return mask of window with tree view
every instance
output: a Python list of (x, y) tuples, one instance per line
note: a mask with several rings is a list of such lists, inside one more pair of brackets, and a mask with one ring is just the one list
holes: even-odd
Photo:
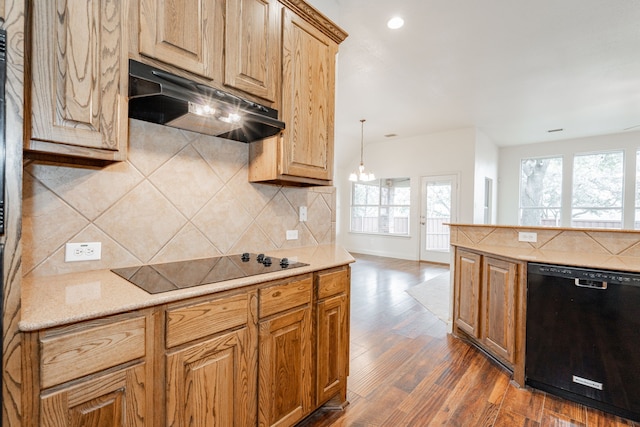
[(368, 182), (352, 182), (351, 219), (350, 232), (372, 233), (409, 236), (410, 188), (410, 178), (385, 178)]
[(623, 151), (612, 151), (578, 155), (574, 156), (572, 205), (571, 218), (571, 226), (576, 227), (599, 228), (622, 228), (623, 197), (624, 179), (624, 158)]
[(520, 225), (535, 226), (556, 226), (560, 225), (562, 179), (562, 157), (551, 157), (547, 158), (530, 158), (521, 160), (520, 197), (520, 207), (519, 211)]

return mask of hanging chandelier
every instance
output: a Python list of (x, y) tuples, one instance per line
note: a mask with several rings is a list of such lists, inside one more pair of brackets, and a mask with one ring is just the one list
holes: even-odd
[(351, 173), (348, 179), (353, 182), (360, 181), (371, 181), (376, 179), (373, 172), (366, 172), (363, 160), (364, 144), (364, 130), (363, 132), (365, 119), (361, 119), (361, 156), (360, 163), (357, 170)]

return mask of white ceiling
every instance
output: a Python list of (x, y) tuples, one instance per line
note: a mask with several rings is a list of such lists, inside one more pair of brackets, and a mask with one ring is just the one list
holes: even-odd
[[(336, 98), (336, 159), (341, 163), (359, 155), (360, 119), (365, 117), (365, 145), (390, 139), (383, 135), (395, 133), (401, 138), (467, 127), (476, 127), (500, 146), (621, 132), (635, 126), (640, 130), (640, 0), (310, 0), (310, 2), (350, 34), (340, 46)], [(385, 22), (394, 15), (401, 15), (406, 25), (400, 30), (388, 30)], [(549, 129), (563, 128), (564, 132), (548, 133)]]

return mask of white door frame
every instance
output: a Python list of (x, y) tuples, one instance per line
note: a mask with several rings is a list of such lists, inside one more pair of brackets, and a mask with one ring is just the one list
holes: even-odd
[(446, 251), (435, 251), (426, 249), (426, 212), (427, 204), (426, 195), (427, 183), (445, 181), (451, 182), (451, 202), (449, 223), (453, 223), (457, 222), (459, 201), (459, 173), (453, 173), (451, 174), (446, 174), (421, 177), (421, 190), (420, 197), (421, 201), (420, 206), (420, 246), (419, 257), (420, 261), (448, 264), (451, 262), (450, 248), (449, 244)]

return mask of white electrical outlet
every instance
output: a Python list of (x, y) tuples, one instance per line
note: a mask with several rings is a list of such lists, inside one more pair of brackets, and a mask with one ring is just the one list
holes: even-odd
[(303, 222), (307, 221), (307, 207), (305, 206), (300, 206), (299, 209), (299, 221), (302, 222)]
[(298, 238), (298, 230), (287, 230), (286, 233), (286, 239), (289, 240), (297, 240)]
[(537, 233), (535, 232), (520, 232), (519, 231), (518, 236), (519, 241), (524, 242), (537, 242)]
[(89, 242), (87, 243), (67, 243), (65, 247), (65, 262), (87, 261), (92, 260), (101, 260), (101, 242)]

